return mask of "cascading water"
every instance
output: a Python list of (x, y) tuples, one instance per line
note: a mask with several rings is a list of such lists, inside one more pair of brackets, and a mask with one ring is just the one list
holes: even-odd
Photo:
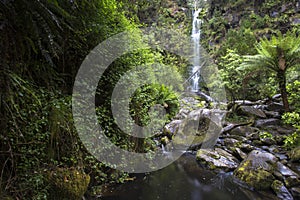
[(201, 9), (197, 9), (195, 5), (195, 9), (193, 11), (192, 33), (192, 41), (194, 49), (193, 50), (193, 62), (191, 78), (192, 85), (192, 90), (193, 92), (197, 92), (199, 89), (200, 70), (200, 57), (201, 59), (200, 50), (200, 29), (201, 21), (202, 20), (198, 19), (199, 14), (201, 11)]

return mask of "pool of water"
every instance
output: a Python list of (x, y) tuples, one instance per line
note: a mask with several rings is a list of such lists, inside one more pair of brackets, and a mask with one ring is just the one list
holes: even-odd
[(110, 200), (232, 200), (275, 199), (275, 196), (269, 193), (258, 193), (242, 187), (233, 180), (232, 173), (222, 173), (216, 174), (200, 166), (196, 161), (194, 155), (187, 153), (182, 156), (182, 157), (172, 164), (165, 168), (158, 171), (147, 174), (135, 174), (137, 180), (120, 185), (108, 188), (107, 192), (97, 199)]

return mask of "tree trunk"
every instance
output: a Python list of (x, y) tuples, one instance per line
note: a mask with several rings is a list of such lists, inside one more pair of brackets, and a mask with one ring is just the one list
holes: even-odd
[(286, 81), (285, 70), (279, 70), (277, 73), (278, 80), (279, 82), (279, 86), (280, 90), (283, 103), (285, 111), (287, 112), (289, 111), (289, 107), (288, 98), (286, 87)]

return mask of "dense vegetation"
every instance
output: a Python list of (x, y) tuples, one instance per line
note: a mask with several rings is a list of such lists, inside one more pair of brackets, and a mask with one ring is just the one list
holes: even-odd
[[(175, 30), (180, 34), (190, 34), (191, 11), (184, 9), (192, 5), (192, 1), (178, 0), (71, 0), (67, 1), (49, 0), (0, 0), (0, 99), (0, 199), (57, 199), (52, 191), (61, 191), (60, 195), (80, 199), (88, 187), (90, 196), (100, 190), (102, 185), (124, 182), (129, 179), (128, 175), (106, 166), (90, 155), (80, 141), (73, 125), (71, 102), (72, 89), (77, 72), (83, 60), (94, 47), (106, 39), (123, 31), (131, 31), (137, 28), (150, 26)], [(295, 0), (286, 1), (258, 0), (249, 1), (243, 0), (215, 0), (204, 5), (201, 15), (203, 19), (202, 36), (202, 44), (219, 68), (224, 83), (212, 82), (212, 86), (224, 84), (229, 100), (243, 99), (256, 100), (270, 97), (281, 92), (287, 112), (283, 117), (286, 122), (296, 128), (298, 132), (286, 140), (288, 145), (297, 145), (300, 115), (299, 66), (300, 41), (299, 36), (300, 4)], [(113, 142), (125, 149), (138, 152), (150, 151), (156, 146), (152, 139), (136, 139), (125, 134), (115, 125), (110, 108), (111, 96), (114, 86), (122, 75), (134, 66), (156, 62), (168, 65), (184, 75), (187, 71), (187, 62), (179, 57), (161, 49), (148, 48), (124, 55), (111, 64), (99, 82), (96, 98), (96, 110), (100, 123)], [(148, 84), (136, 91), (130, 103), (131, 114), (136, 123), (142, 125), (149, 123), (149, 108), (157, 102), (166, 108), (169, 120), (179, 109), (178, 95), (169, 88), (154, 84)], [(275, 63), (282, 53), (287, 58), (285, 69)], [(282, 45), (282, 52), (272, 49), (277, 41)], [(273, 66), (262, 56), (269, 56), (275, 60)], [(239, 67), (251, 65), (257, 69), (243, 69)]]
[(218, 66), (223, 82), (212, 81), (211, 86), (217, 85), (221, 85), (225, 86), (228, 100), (234, 100), (241, 99), (248, 100), (271, 99), (273, 95), (280, 93), (286, 112), (282, 117), (286, 123), (294, 126), (298, 130), (291, 136), (287, 136), (286, 143), (293, 146), (299, 145), (299, 102), (299, 74), (299, 57), (300, 53), (299, 34), (299, 16), (300, 6), (298, 1), (292, 0), (279, 1), (263, 0), (256, 0), (248, 1), (242, 0), (236, 1), (225, 0), (221, 1), (211, 1), (207, 3), (201, 13), (201, 18), (203, 19), (201, 44), (208, 52)]
[[(1, 62), (1, 74), (0, 85), (1, 89), (0, 160), (0, 199), (12, 197), (22, 199), (57, 199), (51, 191), (58, 190), (59, 198), (69, 197), (73, 199), (80, 198), (89, 184), (91, 192), (93, 186), (125, 181), (127, 175), (112, 169), (99, 162), (85, 150), (78, 137), (73, 125), (71, 109), (71, 97), (73, 84), (77, 71), (86, 55), (99, 43), (115, 34), (148, 25), (164, 25), (174, 29), (181, 24), (181, 31), (186, 32), (190, 20), (184, 12), (177, 12), (179, 8), (178, 2), (156, 0), (152, 2), (146, 1), (85, 0), (81, 1), (32, 0), (34, 1), (18, 0), (8, 1), (0, 0), (1, 44), (0, 56)], [(100, 124), (105, 125), (113, 142), (122, 145), (123, 148), (144, 151), (151, 148), (153, 144), (145, 141), (137, 142), (138, 146), (129, 138), (119, 130), (115, 128), (108, 103), (114, 85), (120, 76), (132, 66), (159, 61), (166, 64), (170, 64), (175, 70), (184, 71), (185, 63), (175, 56), (162, 51), (144, 49), (121, 57), (112, 64), (99, 82), (98, 96), (96, 100), (97, 108)], [(170, 116), (175, 114), (178, 107), (176, 94), (160, 86), (149, 85), (137, 92), (131, 104), (133, 118), (142, 124), (147, 122), (147, 108), (158, 102), (168, 107)], [(140, 100), (142, 96), (148, 96), (150, 100)]]

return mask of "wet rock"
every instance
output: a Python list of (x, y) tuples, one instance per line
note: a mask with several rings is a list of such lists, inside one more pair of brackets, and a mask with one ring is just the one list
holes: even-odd
[(255, 125), (253, 126), (260, 128), (265, 128), (269, 126), (280, 125), (281, 123), (282, 122), (278, 119), (272, 118), (270, 119), (263, 119), (257, 120), (255, 121)]
[(286, 160), (287, 159), (287, 155), (285, 154), (277, 153), (273, 154), (281, 161)]
[(281, 118), (281, 114), (279, 112), (271, 111), (264, 111), (264, 113), (265, 113), (267, 117), (272, 118), (280, 119)]
[(285, 112), (284, 111), (284, 107), (282, 103), (279, 103), (274, 102), (270, 103), (268, 106), (267, 104), (266, 110), (271, 111), (273, 111), (281, 113)]
[(277, 169), (276, 169), (280, 174), (281, 175), (286, 186), (287, 187), (289, 188), (300, 185), (299, 175), (295, 172), (286, 166), (279, 162), (277, 164)]
[(253, 140), (252, 143), (253, 145), (257, 146), (261, 146), (263, 147), (261, 148), (265, 150), (269, 148), (267, 146), (263, 146), (263, 142), (260, 140)]
[(233, 102), (238, 105), (242, 105), (249, 106), (256, 105), (256, 103), (248, 100), (237, 100)]
[(291, 134), (295, 132), (295, 129), (293, 127), (283, 126), (276, 126), (272, 128), (277, 130), (276, 131), (280, 134), (282, 134), (286, 135)]
[(252, 151), (256, 149), (257, 148), (249, 144), (241, 143), (243, 144), (239, 145), (239, 148), (243, 151), (247, 153)]
[(277, 170), (284, 176), (294, 176), (298, 177), (297, 173), (296, 173), (286, 166), (279, 162), (277, 164)]
[(253, 107), (254, 106), (240, 106), (239, 109), (239, 113), (244, 114), (242, 115), (252, 116), (260, 118), (266, 118), (266, 114), (261, 110)]
[(281, 150), (279, 146), (275, 145), (268, 147), (268, 151), (274, 155), (277, 153), (279, 153)]
[(295, 199), (300, 199), (300, 187), (294, 187), (290, 189), (292, 194), (293, 195)]
[(244, 160), (247, 156), (247, 154), (243, 152), (240, 148), (234, 148), (234, 151), (233, 152), (235, 156), (241, 160)]
[(281, 94), (275, 94), (272, 98), (273, 101), (281, 101)]
[(255, 132), (253, 133), (248, 136), (247, 135), (247, 139), (252, 140), (260, 140), (260, 133), (259, 132)]
[(262, 138), (261, 140), (262, 144), (269, 146), (277, 144), (276, 143), (276, 141), (272, 138)]
[(272, 174), (275, 171), (276, 163), (278, 160), (275, 156), (269, 153), (263, 152), (257, 150), (253, 150), (247, 157), (238, 167), (234, 172), (234, 176), (241, 181), (256, 189), (261, 190), (269, 189), (275, 178)]
[(190, 109), (185, 108), (181, 108), (175, 118), (176, 119), (182, 119), (186, 118), (190, 111)]
[(201, 99), (206, 101), (207, 102), (214, 102), (215, 100), (211, 97), (203, 92), (199, 91), (195, 93), (201, 98)]
[(296, 147), (295, 149), (291, 150), (291, 153), (290, 151), (289, 156), (292, 162), (300, 162), (300, 147)]
[(224, 141), (225, 146), (233, 146), (239, 142), (238, 140), (231, 138), (225, 138)]
[(176, 135), (179, 129), (179, 127), (182, 123), (182, 120), (175, 120), (166, 125), (165, 126), (163, 130), (163, 134), (167, 136), (168, 136), (171, 140), (172, 136)]
[(236, 135), (227, 135), (229, 136), (225, 136), (223, 137), (233, 139), (238, 141), (234, 146), (240, 145), (242, 142), (246, 142), (249, 140), (245, 137)]
[(232, 135), (236, 135), (248, 137), (251, 134), (255, 132), (259, 132), (259, 129), (254, 127), (246, 126), (240, 126), (235, 128), (229, 132)]
[(293, 200), (293, 198), (291, 194), (281, 181), (276, 180), (272, 183), (271, 187), (276, 194), (279, 199), (286, 200)]
[(197, 153), (196, 157), (198, 161), (202, 164), (206, 166), (210, 169), (215, 170), (215, 169), (227, 171), (233, 171), (238, 165), (239, 161), (233, 156), (227, 152), (221, 149), (217, 148), (215, 149), (217, 150), (202, 149), (198, 150)]
[[(221, 110), (205, 109), (198, 109), (190, 112), (186, 118), (182, 120), (178, 123), (175, 121), (168, 125), (166, 129), (168, 130), (177, 130), (176, 134), (172, 139), (175, 145), (181, 148), (185, 147), (191, 150), (197, 150), (200, 146), (203, 148), (209, 148), (213, 147), (216, 143), (218, 139), (222, 129), (222, 116), (226, 116)], [(173, 129), (172, 128), (171, 124), (175, 125)]]
[(287, 176), (289, 177), (285, 177), (284, 182), (286, 186), (286, 187), (290, 188), (295, 186), (299, 186), (300, 185), (300, 181), (298, 176)]

